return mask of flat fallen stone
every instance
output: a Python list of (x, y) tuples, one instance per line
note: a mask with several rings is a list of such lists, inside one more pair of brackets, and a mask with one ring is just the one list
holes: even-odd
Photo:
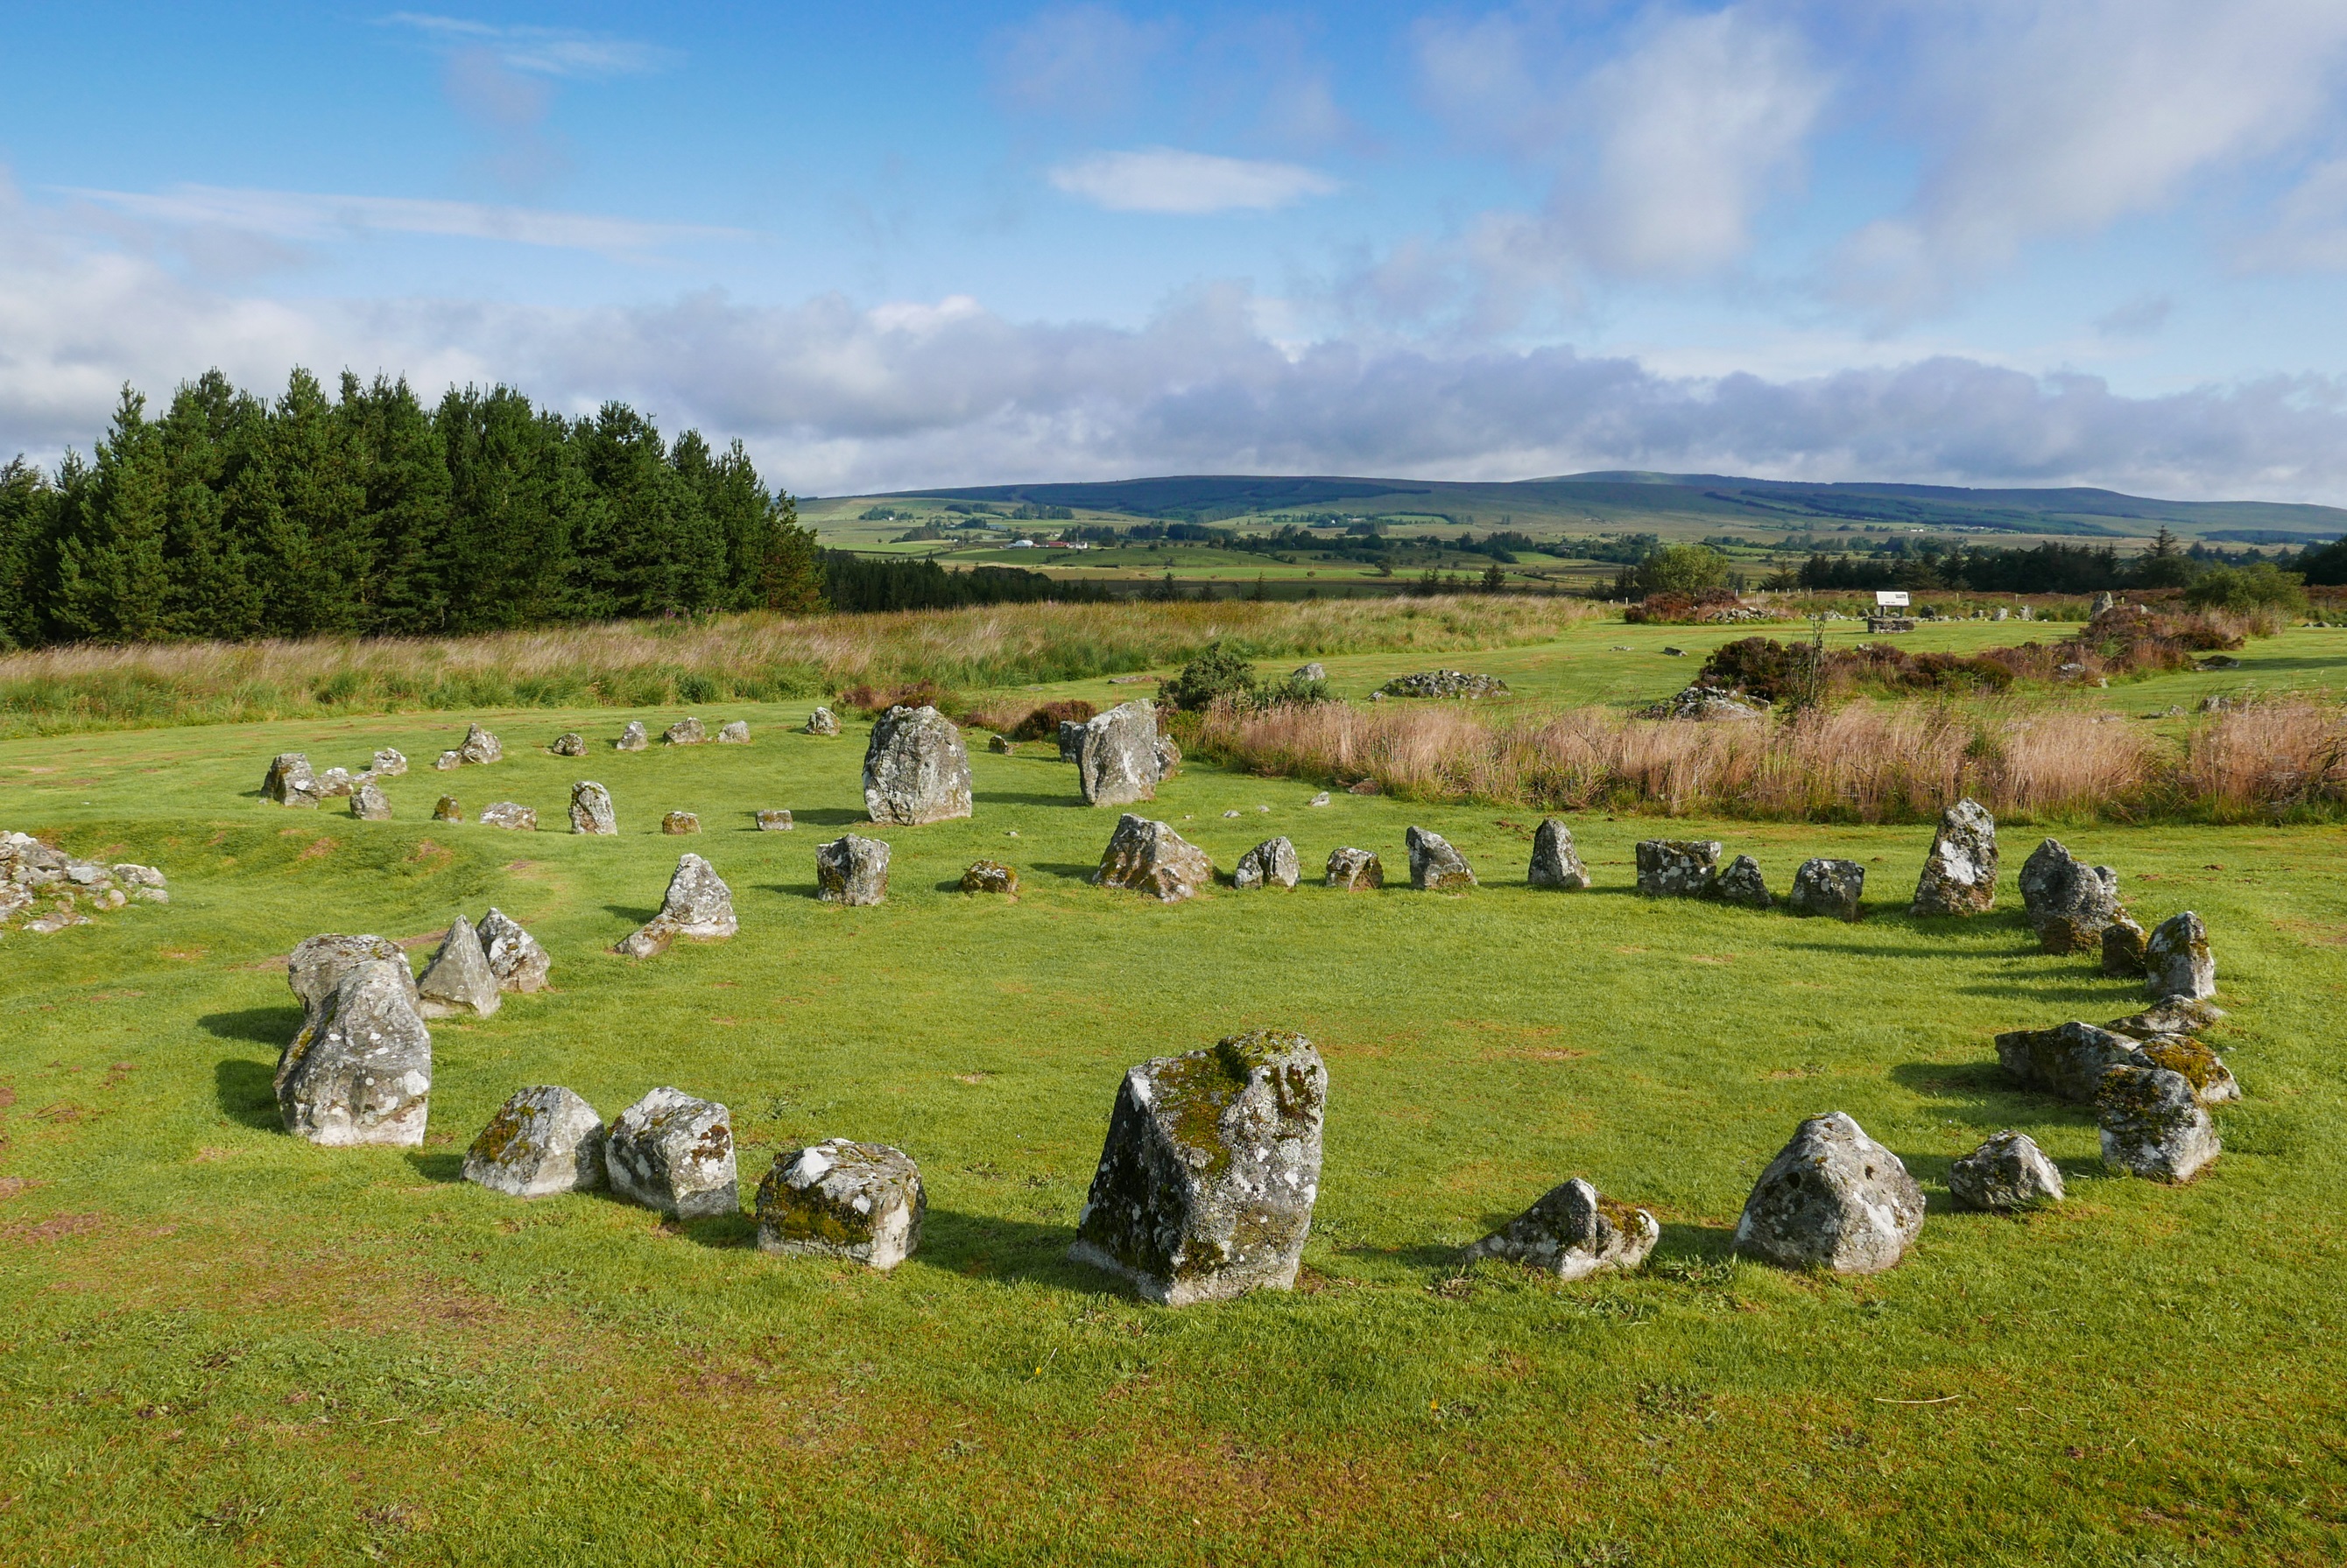
[(1123, 805), (1153, 799), (1163, 772), (1155, 746), (1158, 739), (1155, 704), (1148, 699), (1137, 699), (1112, 708), (1084, 723), (1076, 758), (1081, 793), (1087, 805)]
[(1787, 1267), (1828, 1269), (1835, 1273), (1870, 1274), (1896, 1266), (1920, 1231), (1926, 1209), (1922, 1193), (1896, 1155), (1867, 1136), (1855, 1120), (1841, 1112), (1806, 1120), (1757, 1182), (1739, 1219), (1734, 1240), (1736, 1250)]
[(838, 719), (828, 707), (818, 706), (814, 710), (803, 729), (804, 733), (820, 736), (836, 736), (842, 732)]
[(1019, 886), (1019, 876), (1013, 868), (993, 860), (980, 860), (972, 864), (963, 874), (958, 884), (960, 892), (976, 894), (1016, 895)]
[(737, 720), (723, 724), (715, 736), (716, 743), (726, 744), (746, 744), (751, 743), (750, 727), (746, 722)]
[(2063, 1200), (2066, 1194), (2059, 1170), (2030, 1136), (2015, 1131), (2004, 1129), (1952, 1164), (1949, 1185), (1957, 1207), (1983, 1211), (2010, 1211)]
[[(1534, 833), (1532, 853), (1526, 877), (1530, 886), (1579, 891), (1592, 886), (1591, 878), (1574, 846), (1571, 830), (1563, 820), (1553, 816), (1544, 818)], [(1324, 794), (1312, 804), (1325, 804), (1327, 797)]]
[(532, 993), (547, 989), (550, 975), (550, 956), (519, 924), (493, 906), (477, 927), (477, 935), (490, 969), (502, 992)]
[[(303, 1027), (314, 1025), (323, 1017), (343, 977), (364, 962), (396, 962), (405, 972), (405, 957), (396, 943), (373, 934), (323, 934), (305, 939), (294, 948), (288, 961), (288, 986), (303, 1009)], [(415, 994), (411, 977), (408, 992), (413, 1000)]]
[(1993, 907), (1999, 871), (1999, 854), (1993, 816), (1976, 802), (1965, 797), (1942, 814), (1910, 911), (1914, 916), (1967, 916), (1986, 913)]
[(2140, 1012), (2106, 1023), (2102, 1027), (2113, 1032), (2138, 1039), (2156, 1035), (2175, 1034), (2193, 1035), (2210, 1028), (2227, 1016), (2225, 1010), (2204, 999), (2169, 996)]
[(368, 781), (351, 793), (349, 811), (354, 819), (369, 821), (388, 821), (393, 817), (392, 805), (386, 794), (373, 781)]
[(273, 1087), (287, 1132), (323, 1146), (419, 1146), (426, 1130), (432, 1065), (430, 1034), (414, 1003), (415, 987), (404, 958), (368, 958), (343, 969), (333, 991), (281, 1055)]
[(933, 707), (907, 708), (893, 707), (874, 724), (864, 764), (863, 787), (868, 815), (873, 822), (913, 826), (973, 815), (969, 757), (958, 727)]
[(2130, 917), (2121, 916), (2104, 930), (2101, 938), (2101, 960), (2103, 973), (2113, 978), (2140, 978), (2145, 975), (2147, 934), (2139, 925)]
[(1711, 884), (1707, 897), (1720, 902), (1741, 907), (1767, 909), (1773, 907), (1773, 898), (1766, 886), (1764, 876), (1757, 861), (1750, 855), (1739, 855), (1717, 874)]
[(1468, 1259), (1489, 1257), (1517, 1263), (1570, 1282), (1604, 1270), (1634, 1271), (1642, 1266), (1660, 1237), (1659, 1224), (1650, 1212), (1604, 1198), (1586, 1181), (1576, 1177), (1553, 1189), (1522, 1214), (1466, 1250)]
[(1184, 900), (1213, 883), (1213, 866), (1210, 857), (1164, 823), (1125, 813), (1122, 817), (1091, 880), (1095, 886), (1138, 890), (1166, 903)]
[(572, 786), (568, 815), (573, 834), (606, 836), (618, 835), (615, 806), (609, 791), (601, 783), (594, 781), (578, 781)]
[(1330, 792), (1321, 791), (1309, 799), (1307, 804), (1309, 807), (1325, 807), (1330, 804), (1331, 801)]
[(819, 899), (851, 907), (876, 906), (887, 898), (890, 847), (886, 842), (850, 834), (818, 846), (816, 856)]
[(1479, 884), (1462, 855), (1439, 834), (1412, 825), (1406, 828), (1405, 840), (1409, 854), (1411, 886), (1417, 890), (1457, 893), (1474, 888)]
[(1659, 897), (1700, 897), (1711, 886), (1722, 848), (1718, 841), (1676, 840), (1640, 841), (1635, 847), (1638, 890), (1643, 896)]
[(2219, 1154), (2220, 1143), (2209, 1116), (2183, 1075), (2159, 1067), (2115, 1067), (2106, 1073), (2095, 1097), (2103, 1157), (2107, 1166), (2139, 1176), (2172, 1183), (2189, 1181)]
[(392, 748), (382, 748), (374, 753), (368, 770), (378, 777), (404, 776), (408, 771), (408, 759), (400, 752)]
[(433, 815), (433, 820), (446, 823), (461, 823), (464, 819), (462, 807), (454, 796), (443, 795), (436, 800)]
[(1246, 852), (1237, 864), (1233, 876), (1233, 886), (1244, 891), (1271, 886), (1295, 889), (1300, 879), (1300, 861), (1292, 841), (1283, 835), (1262, 842)]
[(605, 1149), (607, 1178), (615, 1195), (681, 1220), (734, 1214), (740, 1211), (735, 1151), (726, 1106), (693, 1097), (672, 1087), (656, 1088), (622, 1112), (607, 1129)]
[(267, 770), (261, 790), (264, 798), (281, 805), (295, 807), (315, 807), (321, 797), (317, 782), (305, 753), (287, 753), (275, 755)]
[(2048, 837), (2027, 857), (2019, 878), (2027, 921), (2046, 953), (2099, 952), (2104, 930), (2126, 915), (2117, 897), (2117, 873), (2108, 866), (2089, 866), (2071, 855), (2058, 840)]
[(623, 752), (641, 752), (649, 749), (650, 740), (646, 728), (641, 721), (630, 721), (625, 725), (620, 737), (614, 743), (614, 749)]
[(1794, 915), (1822, 917), (1854, 922), (1860, 917), (1865, 875), (1865, 866), (1855, 861), (1828, 857), (1814, 857), (1804, 862), (1797, 871), (1787, 905)]
[(537, 1086), (519, 1090), (504, 1103), (470, 1146), (461, 1168), (464, 1180), (522, 1199), (604, 1188), (608, 1182), (605, 1149), (606, 1131), (593, 1107), (572, 1091), (559, 1086)]
[(1996, 1035), (1994, 1042), (2001, 1064), (2023, 1087), (2040, 1091), (2075, 1103), (2091, 1103), (2106, 1071), (2114, 1066), (2137, 1063), (2141, 1060), (2137, 1041), (2076, 1020), (2050, 1028), (2008, 1031)]
[(697, 814), (673, 810), (663, 816), (661, 825), (662, 834), (672, 835), (697, 834), (702, 830)]
[(707, 741), (707, 733), (702, 722), (696, 717), (687, 717), (670, 725), (663, 733), (663, 743), (671, 745), (698, 744)]
[(1326, 886), (1348, 892), (1373, 891), (1382, 888), (1383, 877), (1380, 858), (1372, 851), (1352, 846), (1344, 846), (1332, 851), (1326, 865)]
[(535, 809), (510, 801), (494, 803), (483, 809), (478, 821), (482, 825), (517, 831), (535, 831), (538, 825)]
[(883, 1272), (892, 1269), (917, 1250), (927, 1198), (916, 1163), (901, 1151), (888, 1146), (835, 1139), (805, 1148), (782, 1153), (758, 1187), (755, 1203), (758, 1250), (780, 1255), (832, 1257), (858, 1262)]
[(2156, 1000), (2170, 997), (2201, 1000), (2216, 994), (2216, 969), (2204, 923), (2195, 912), (2186, 910), (2161, 923), (2144, 945), (2145, 991)]
[(487, 1018), (497, 1013), (503, 1000), (498, 978), (491, 968), (476, 926), (460, 916), (449, 927), (437, 952), (416, 980), (420, 1013), (427, 1020), (467, 1015)]
[(789, 810), (760, 810), (753, 815), (757, 830), (766, 832), (784, 832), (793, 831), (794, 827), (792, 814)]
[(572, 732), (561, 734), (548, 746), (550, 754), (566, 757), (579, 757), (587, 754), (587, 744), (582, 734)]

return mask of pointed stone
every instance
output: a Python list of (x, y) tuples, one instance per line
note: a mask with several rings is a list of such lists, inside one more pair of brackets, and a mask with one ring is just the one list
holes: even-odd
[(1767, 909), (1774, 906), (1758, 862), (1750, 855), (1739, 855), (1717, 875), (1706, 896), (1717, 901), (1741, 907)]
[(1274, 886), (1292, 889), (1298, 886), (1300, 876), (1299, 857), (1291, 840), (1283, 835), (1263, 842), (1248, 851), (1239, 861), (1233, 874), (1233, 886), (1242, 891)]
[(1550, 1191), (1522, 1215), (1466, 1250), (1468, 1259), (1492, 1257), (1518, 1263), (1567, 1281), (1581, 1279), (1602, 1270), (1633, 1271), (1642, 1266), (1659, 1239), (1659, 1224), (1650, 1212), (1604, 1198), (1587, 1182), (1576, 1177)]
[(822, 705), (814, 709), (802, 733), (816, 736), (837, 736), (841, 732), (840, 723), (831, 710)]
[(464, 819), (461, 806), (455, 797), (442, 794), (436, 801), (433, 815), (433, 820), (446, 823), (461, 823)]
[(460, 917), (450, 927), (440, 948), (415, 983), (421, 999), (419, 1010), (425, 1019), (466, 1016), (488, 1017), (497, 1012), (502, 1001), (497, 978), (490, 967), (477, 931), (473, 924)]
[(489, 968), (503, 992), (531, 993), (548, 989), (551, 959), (544, 948), (516, 921), (493, 906), (476, 930)]
[(349, 811), (354, 819), (368, 821), (390, 821), (394, 813), (386, 794), (371, 780), (360, 785), (351, 793)]
[(1478, 882), (1463, 856), (1439, 834), (1412, 825), (1406, 828), (1405, 839), (1409, 859), (1411, 886), (1417, 890), (1460, 893), (1474, 888)]
[(1910, 911), (1914, 916), (1966, 916), (1987, 913), (1993, 906), (1999, 872), (1999, 856), (1994, 818), (1984, 807), (1966, 797), (1942, 813)]
[(463, 1179), (509, 1195), (529, 1198), (605, 1187), (608, 1180), (605, 1157), (606, 1131), (593, 1107), (574, 1092), (559, 1086), (539, 1086), (519, 1090), (503, 1105), (470, 1146), (462, 1166)]
[[(1593, 885), (1586, 869), (1577, 854), (1569, 826), (1561, 818), (1545, 817), (1534, 833), (1532, 856), (1526, 877), (1531, 886), (1565, 890), (1585, 889)], [(1325, 804), (1327, 797), (1324, 794), (1312, 804)]]
[(2176, 996), (2195, 1001), (2215, 995), (2216, 968), (2204, 924), (2196, 913), (2187, 910), (2168, 918), (2154, 930), (2144, 948), (2145, 991), (2156, 1000)]
[(305, 753), (287, 753), (274, 756), (265, 775), (261, 790), (264, 798), (284, 806), (315, 807), (321, 797), (318, 784)]
[(641, 721), (630, 721), (623, 728), (621, 735), (614, 743), (615, 749), (623, 752), (641, 752), (647, 750), (650, 744), (648, 733), (644, 725)]
[(408, 760), (402, 753), (391, 748), (383, 748), (374, 752), (369, 770), (378, 777), (402, 776), (408, 772)]
[(2000, 1131), (1970, 1153), (1952, 1162), (1949, 1183), (1952, 1198), (1960, 1208), (1986, 1211), (2007, 1211), (2062, 1201), (2066, 1194), (2059, 1170), (2030, 1137), (2014, 1130)]
[(1091, 880), (1096, 886), (1138, 890), (1168, 903), (1186, 899), (1213, 883), (1213, 865), (1204, 851), (1183, 838), (1169, 825), (1127, 813), (1121, 819)]

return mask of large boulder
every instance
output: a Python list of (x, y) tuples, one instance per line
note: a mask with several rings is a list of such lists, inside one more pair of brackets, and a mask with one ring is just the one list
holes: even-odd
[(1467, 1258), (1494, 1257), (1524, 1265), (1570, 1282), (1604, 1270), (1633, 1271), (1642, 1266), (1660, 1237), (1659, 1224), (1650, 1212), (1603, 1197), (1590, 1183), (1576, 1177), (1551, 1190), (1522, 1215), (1466, 1249)]
[(1296, 888), (1300, 877), (1300, 862), (1292, 841), (1284, 835), (1260, 843), (1241, 857), (1233, 874), (1233, 886), (1245, 891), (1270, 886)]
[(392, 805), (386, 794), (374, 781), (369, 779), (351, 792), (349, 812), (354, 818), (365, 821), (388, 821), (393, 817)]
[(550, 957), (522, 926), (493, 906), (476, 929), (487, 964), (502, 992), (530, 993), (545, 990), (549, 983)]
[(605, 1150), (607, 1176), (614, 1194), (680, 1220), (740, 1212), (735, 1151), (726, 1106), (695, 1098), (671, 1087), (656, 1088), (621, 1113), (607, 1129)]
[(1957, 1207), (1986, 1211), (2007, 1211), (2060, 1201), (2066, 1195), (2060, 1172), (2030, 1136), (2013, 1130), (2003, 1130), (1952, 1163), (1948, 1184)]
[(285, 806), (315, 807), (323, 796), (305, 753), (288, 753), (275, 755), (267, 770), (261, 792), (265, 799)]
[(1464, 856), (1439, 834), (1412, 825), (1406, 828), (1405, 839), (1409, 859), (1411, 886), (1420, 891), (1463, 892), (1479, 885)]
[(1717, 873), (1707, 889), (1706, 896), (1714, 900), (1740, 907), (1765, 909), (1773, 907), (1773, 901), (1758, 862), (1752, 856), (1740, 854)]
[(2210, 1119), (2185, 1076), (2158, 1067), (2115, 1067), (2105, 1075), (2095, 1099), (2104, 1160), (2108, 1166), (2137, 1175), (2168, 1182), (2188, 1182), (2219, 1155), (2221, 1146)]
[(2215, 995), (2216, 970), (2204, 923), (2195, 912), (2187, 910), (2168, 918), (2153, 930), (2143, 949), (2146, 992), (2156, 1000), (2174, 997), (2199, 1000)]
[(2240, 1098), (2239, 1084), (2219, 1055), (2198, 1040), (2182, 1033), (2151, 1033), (2137, 1038), (2074, 1020), (2051, 1029), (2012, 1031), (1995, 1037), (2001, 1064), (2024, 1085), (2078, 1104), (2093, 1102), (2107, 1071), (2116, 1067), (2152, 1067), (2175, 1071), (2187, 1080), (2203, 1104), (2225, 1103)]
[(1171, 1306), (1293, 1286), (1309, 1229), (1320, 1172), (1327, 1071), (1309, 1040), (1292, 1032), (1260, 1031), (1226, 1038), (1212, 1049), (1148, 1061), (1127, 1071), (1116, 1098), (1104, 1146), (1069, 1256), (1123, 1276), (1148, 1300)]
[(420, 1011), (425, 1019), (467, 1016), (488, 1017), (497, 1012), (503, 999), (497, 977), (491, 968), (476, 926), (460, 916), (449, 927), (436, 953), (416, 981)]
[(616, 835), (619, 832), (614, 804), (607, 788), (599, 781), (580, 781), (573, 784), (569, 811), (572, 833), (591, 835)]
[(933, 707), (891, 707), (873, 726), (864, 766), (863, 785), (868, 815), (873, 822), (915, 825), (973, 815), (969, 757), (958, 728)]
[(664, 951), (678, 936), (711, 940), (730, 938), (739, 930), (728, 887), (703, 857), (689, 853), (682, 856), (666, 890), (661, 909), (653, 919), (619, 944), (614, 950), (630, 957), (650, 957)]
[(1813, 857), (1798, 867), (1787, 905), (1794, 915), (1827, 917), (1853, 922), (1860, 917), (1865, 874), (1865, 866), (1856, 861), (1827, 857)]
[(663, 733), (663, 743), (671, 745), (698, 744), (707, 741), (707, 733), (703, 724), (697, 717), (688, 717), (670, 725)]
[(420, 1145), (425, 1134), (432, 1068), (430, 1034), (415, 1004), (415, 985), (404, 958), (364, 958), (344, 968), (334, 988), (282, 1054), (274, 1079), (275, 1093), (287, 1131), (323, 1146)]
[(2026, 918), (2045, 952), (2055, 954), (2099, 951), (2103, 931), (2126, 915), (2117, 896), (2117, 873), (2108, 866), (2090, 866), (2074, 857), (2059, 841), (2049, 837), (2026, 859), (2019, 878)]
[(1785, 1266), (1862, 1274), (1884, 1271), (1899, 1264), (1922, 1227), (1926, 1204), (1922, 1193), (1896, 1155), (1875, 1142), (1845, 1112), (1809, 1118), (1758, 1180), (1739, 1219), (1733, 1241), (1737, 1250)]
[(483, 809), (478, 819), (482, 825), (515, 831), (536, 831), (538, 824), (534, 808), (510, 801), (494, 803)]
[(1915, 916), (1963, 916), (1984, 913), (1993, 907), (1999, 869), (1999, 856), (1994, 818), (1986, 809), (1968, 797), (1943, 811), (1920, 877), (1911, 913)]
[(1353, 846), (1341, 846), (1329, 854), (1326, 866), (1326, 886), (1330, 888), (1348, 892), (1381, 890), (1383, 883), (1382, 863), (1375, 852)]
[(623, 752), (641, 752), (647, 750), (650, 744), (649, 735), (645, 726), (641, 721), (630, 721), (623, 728), (622, 733), (614, 743), (614, 749)]
[(846, 1258), (882, 1271), (890, 1270), (916, 1250), (926, 1209), (926, 1193), (916, 1163), (903, 1152), (887, 1146), (835, 1138), (813, 1146), (779, 1153), (756, 1193), (757, 1247), (773, 1255)]
[(500, 1108), (470, 1146), (461, 1167), (464, 1179), (509, 1195), (527, 1198), (605, 1187), (608, 1179), (605, 1153), (606, 1131), (595, 1109), (574, 1091), (559, 1086), (536, 1086), (517, 1091)]
[(838, 736), (841, 732), (840, 723), (831, 710), (824, 706), (816, 706), (801, 732), (806, 734), (819, 736)]
[[(305, 939), (294, 948), (288, 960), (289, 987), (303, 1009), (305, 1029), (323, 1019), (344, 976), (362, 964), (379, 961), (395, 962), (406, 973), (405, 958), (397, 944), (375, 935), (323, 934)], [(412, 1003), (417, 998), (412, 975), (406, 989)]]
[(1186, 841), (1166, 824), (1126, 813), (1121, 819), (1091, 880), (1097, 886), (1141, 890), (1166, 903), (1186, 899), (1213, 882), (1213, 865), (1205, 852)]
[(1093, 717), (1083, 725), (1076, 759), (1080, 787), (1087, 805), (1122, 805), (1152, 799), (1163, 772), (1155, 748), (1158, 738), (1154, 703), (1145, 698), (1121, 704)]
[(1643, 896), (1659, 897), (1700, 897), (1709, 890), (1723, 846), (1717, 841), (1673, 840), (1640, 841), (1635, 847), (1638, 890)]
[(1584, 889), (1592, 886), (1592, 879), (1577, 854), (1569, 826), (1561, 819), (1551, 816), (1543, 819), (1535, 832), (1527, 880), (1531, 886), (1573, 890)]
[(849, 834), (816, 848), (818, 896), (821, 900), (854, 907), (876, 906), (887, 897), (890, 847), (886, 842)]

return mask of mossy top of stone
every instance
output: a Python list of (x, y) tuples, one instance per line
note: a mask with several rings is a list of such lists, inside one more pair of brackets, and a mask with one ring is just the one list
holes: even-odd
[(1302, 1119), (1319, 1112), (1323, 1093), (1313, 1068), (1317, 1059), (1307, 1039), (1294, 1031), (1259, 1030), (1225, 1038), (1211, 1048), (1151, 1061), (1145, 1070), (1156, 1099), (1168, 1113), (1168, 1127), (1186, 1163), (1202, 1180), (1212, 1181), (1229, 1166), (1229, 1154), (1221, 1132), (1222, 1118), (1258, 1071), (1264, 1071), (1283, 1119)]

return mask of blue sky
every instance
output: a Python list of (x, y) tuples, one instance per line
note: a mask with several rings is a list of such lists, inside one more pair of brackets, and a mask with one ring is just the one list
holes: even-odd
[(210, 365), (271, 388), (294, 365), (408, 374), (420, 387), (500, 379), (577, 412), (613, 396), (751, 446), (775, 478), (802, 492), (1173, 472), (1343, 472), (1503, 478), (1611, 466), (1989, 484), (2104, 484), (2170, 495), (2347, 500), (2347, 6), (2337, 0), (1749, 0), (1735, 5), (1565, 3), (1506, 6), (531, 6), (518, 9), (92, 5), (11, 8), (9, 89), (0, 103), (0, 447), (48, 458), (98, 432), (124, 381), (157, 394)]

